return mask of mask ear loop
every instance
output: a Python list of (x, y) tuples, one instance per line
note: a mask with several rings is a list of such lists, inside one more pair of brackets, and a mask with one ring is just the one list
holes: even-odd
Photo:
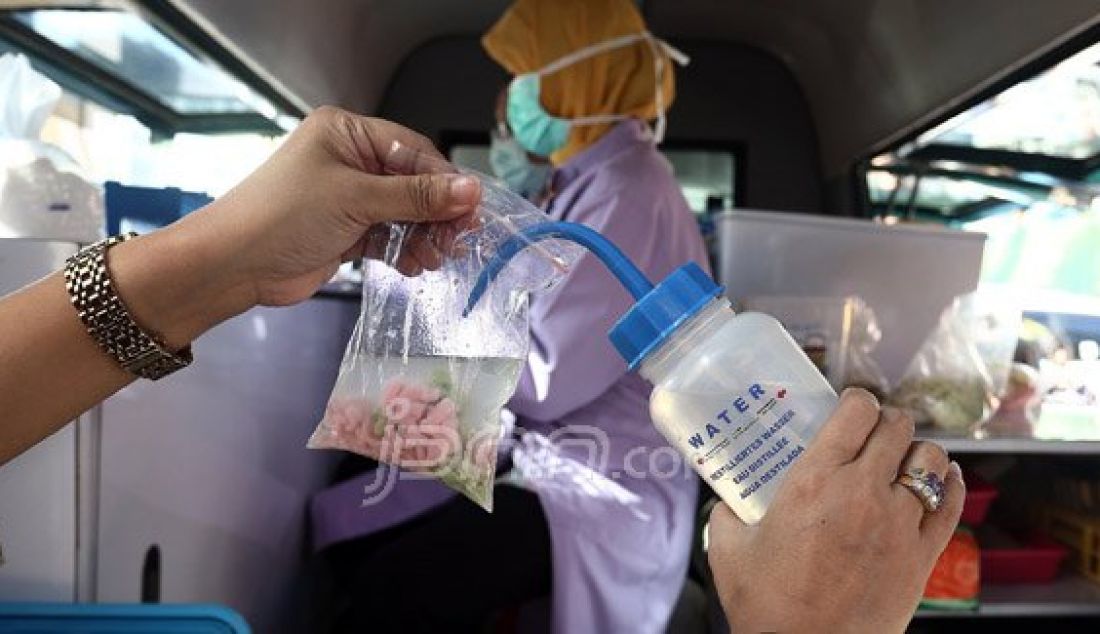
[[(621, 36), (571, 52), (549, 63), (540, 69), (530, 73), (541, 78), (585, 59), (599, 55), (631, 44), (640, 40), (653, 38), (647, 30), (639, 33), (632, 33)], [(583, 126), (615, 123), (628, 118), (625, 114), (599, 114), (566, 119), (562, 119), (572, 126)], [(511, 80), (515, 82), (521, 75)]]
[(643, 39), (649, 39), (653, 36), (647, 31), (633, 33), (621, 36), (579, 49), (563, 56), (549, 63), (533, 73), (542, 76), (548, 75), (587, 58), (596, 56), (609, 51), (623, 47)]
[(667, 122), (665, 111), (663, 81), (665, 69), (664, 58), (659, 47), (650, 37), (646, 41), (654, 59), (655, 105), (657, 112), (657, 117), (653, 132), (655, 144), (660, 144), (664, 138)]
[(667, 120), (665, 112), (665, 101), (663, 81), (666, 70), (665, 61), (662, 53), (666, 54), (676, 63), (681, 66), (686, 66), (690, 61), (689, 57), (663, 40), (656, 39), (646, 31), (646, 41), (654, 58), (655, 104), (657, 112), (657, 117), (653, 132), (654, 142), (659, 145), (663, 140), (666, 132)]
[[(654, 135), (657, 144), (663, 140), (666, 124), (663, 84), (665, 65), (662, 52), (666, 54), (680, 66), (686, 66), (690, 60), (688, 56), (666, 42), (655, 37), (648, 30), (617, 37), (579, 50), (556, 59), (532, 74), (542, 77), (555, 72), (582, 60), (644, 40), (648, 45), (654, 58), (655, 87), (656, 91), (655, 100), (658, 113)], [(613, 123), (627, 119), (628, 115), (618, 114), (602, 114), (579, 117), (567, 120), (571, 126), (595, 125)]]

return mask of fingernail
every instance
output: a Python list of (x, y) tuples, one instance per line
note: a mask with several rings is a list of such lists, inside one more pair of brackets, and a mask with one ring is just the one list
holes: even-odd
[(860, 398), (873, 404), (875, 407), (879, 407), (879, 401), (873, 394), (868, 391), (861, 388), (850, 387), (843, 390), (840, 397), (841, 399), (856, 398)]
[(476, 178), (469, 176), (458, 176), (451, 179), (449, 185), (449, 193), (451, 201), (451, 209), (456, 211), (461, 210), (468, 210), (478, 203), (480, 195), (480, 185)]
[(961, 481), (962, 479), (962, 473), (960, 465), (955, 461), (951, 461), (949, 467), (950, 474), (951, 473)]

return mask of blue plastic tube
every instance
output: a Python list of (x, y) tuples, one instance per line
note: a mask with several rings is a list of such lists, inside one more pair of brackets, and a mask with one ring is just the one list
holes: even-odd
[(582, 245), (601, 260), (637, 301), (653, 290), (654, 286), (620, 249), (600, 234), (585, 225), (567, 222), (550, 222), (532, 226), (512, 236), (501, 244), (496, 253), (482, 271), (471, 292), (463, 314), (468, 316), (489, 286), (499, 275), (511, 259), (525, 248), (544, 239), (564, 239)]

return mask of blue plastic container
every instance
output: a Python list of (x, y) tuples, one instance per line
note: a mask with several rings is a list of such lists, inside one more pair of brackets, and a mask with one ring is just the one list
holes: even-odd
[(124, 228), (142, 233), (170, 224), (181, 217), (204, 206), (214, 199), (203, 193), (188, 192), (175, 188), (152, 188), (127, 186), (116, 182), (110, 181), (105, 184), (105, 203), (108, 235), (116, 235), (122, 232)]
[(161, 634), (250, 634), (250, 628), (239, 614), (224, 606), (201, 604), (118, 604), (0, 603), (0, 634), (43, 634), (47, 633), (118, 634), (156, 633)]

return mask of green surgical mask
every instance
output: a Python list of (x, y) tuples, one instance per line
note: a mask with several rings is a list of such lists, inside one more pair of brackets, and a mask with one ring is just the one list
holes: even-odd
[(514, 192), (530, 200), (543, 193), (550, 178), (552, 168), (550, 164), (532, 162), (523, 148), (513, 139), (494, 132), (491, 137), (489, 160), (493, 174), (502, 180)]

